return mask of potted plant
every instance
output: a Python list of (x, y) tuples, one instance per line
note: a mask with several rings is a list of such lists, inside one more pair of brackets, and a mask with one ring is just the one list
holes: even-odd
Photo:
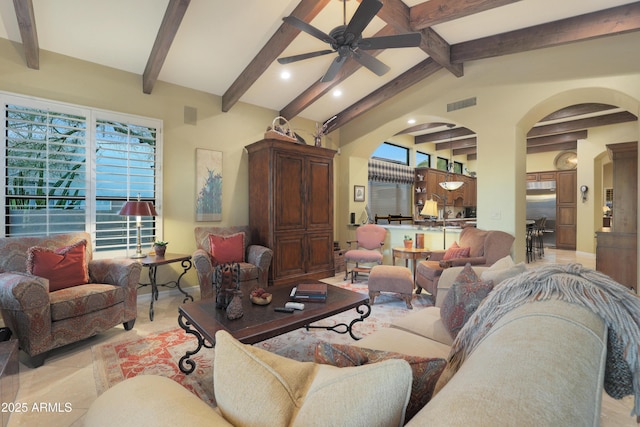
[(412, 237), (409, 235), (405, 235), (404, 238), (404, 247), (407, 248), (412, 248)]
[(154, 250), (157, 256), (164, 256), (166, 251), (166, 248), (169, 242), (167, 241), (155, 241), (154, 244)]

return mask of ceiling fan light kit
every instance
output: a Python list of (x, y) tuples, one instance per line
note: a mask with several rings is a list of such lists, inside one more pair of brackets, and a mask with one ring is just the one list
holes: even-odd
[(322, 77), (321, 82), (328, 82), (334, 79), (348, 58), (352, 58), (365, 67), (380, 77), (389, 71), (390, 67), (365, 51), (391, 48), (418, 47), (421, 41), (421, 34), (417, 32), (386, 36), (363, 38), (362, 32), (376, 15), (383, 5), (380, 0), (362, 0), (356, 11), (347, 25), (346, 18), (346, 0), (343, 0), (343, 24), (331, 30), (328, 34), (294, 16), (284, 17), (283, 21), (316, 38), (330, 45), (331, 49), (328, 49), (285, 57), (277, 59), (280, 64), (285, 64), (333, 53), (338, 54)]

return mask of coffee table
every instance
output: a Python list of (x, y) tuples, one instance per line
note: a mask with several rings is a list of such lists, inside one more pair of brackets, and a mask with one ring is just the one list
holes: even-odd
[[(240, 319), (227, 320), (225, 310), (215, 308), (215, 298), (181, 305), (179, 309), (178, 323), (186, 332), (195, 336), (198, 342), (195, 350), (186, 352), (179, 362), (179, 369), (187, 375), (195, 370), (195, 361), (189, 358), (199, 352), (202, 347), (211, 348), (215, 347), (215, 335), (218, 330), (225, 330), (242, 343), (253, 344), (301, 328), (320, 328), (334, 331), (343, 334), (348, 333), (355, 340), (360, 339), (352, 333), (354, 324), (361, 322), (371, 314), (368, 295), (363, 294), (329, 285), (326, 303), (305, 303), (305, 308), (291, 313), (274, 312), (274, 307), (282, 307), (291, 299), (290, 295), (293, 286), (280, 286), (267, 289), (273, 296), (272, 302), (265, 306), (255, 305), (250, 302), (248, 294), (242, 297), (244, 315)], [(313, 326), (312, 323), (351, 309), (355, 308), (359, 316), (348, 324), (342, 323), (331, 326)], [(306, 284), (320, 281), (305, 281)]]

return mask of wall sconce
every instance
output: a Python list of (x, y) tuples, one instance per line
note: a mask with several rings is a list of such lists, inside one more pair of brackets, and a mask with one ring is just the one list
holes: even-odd
[(582, 201), (583, 203), (587, 201), (588, 186), (584, 185), (583, 184), (580, 188), (581, 193), (582, 197)]

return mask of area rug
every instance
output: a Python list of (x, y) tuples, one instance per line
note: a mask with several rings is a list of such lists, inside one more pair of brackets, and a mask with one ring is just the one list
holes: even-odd
[[(215, 406), (213, 387), (213, 366), (216, 350), (203, 348), (191, 358), (196, 362), (196, 370), (187, 376), (178, 369), (178, 362), (187, 350), (193, 350), (196, 346), (195, 338), (178, 327), (172, 329), (150, 334), (142, 338), (98, 345), (92, 348), (94, 363), (94, 373), (98, 394), (127, 378), (139, 375), (160, 375), (173, 379), (211, 405)], [(256, 346), (286, 357), (301, 361), (312, 361), (317, 344), (323, 341), (332, 343), (351, 344), (355, 341), (348, 335), (322, 329), (299, 329), (256, 344)], [(369, 317), (354, 326), (354, 335), (363, 337), (387, 326), (396, 319), (415, 311), (432, 305), (431, 299), (424, 295), (415, 295), (412, 302), (414, 310), (407, 309), (405, 303), (397, 295), (384, 293), (377, 297)], [(354, 309), (312, 324), (320, 326), (330, 326), (342, 323), (349, 323), (357, 315)], [(362, 293), (367, 293), (367, 282), (345, 282), (334, 285)]]

